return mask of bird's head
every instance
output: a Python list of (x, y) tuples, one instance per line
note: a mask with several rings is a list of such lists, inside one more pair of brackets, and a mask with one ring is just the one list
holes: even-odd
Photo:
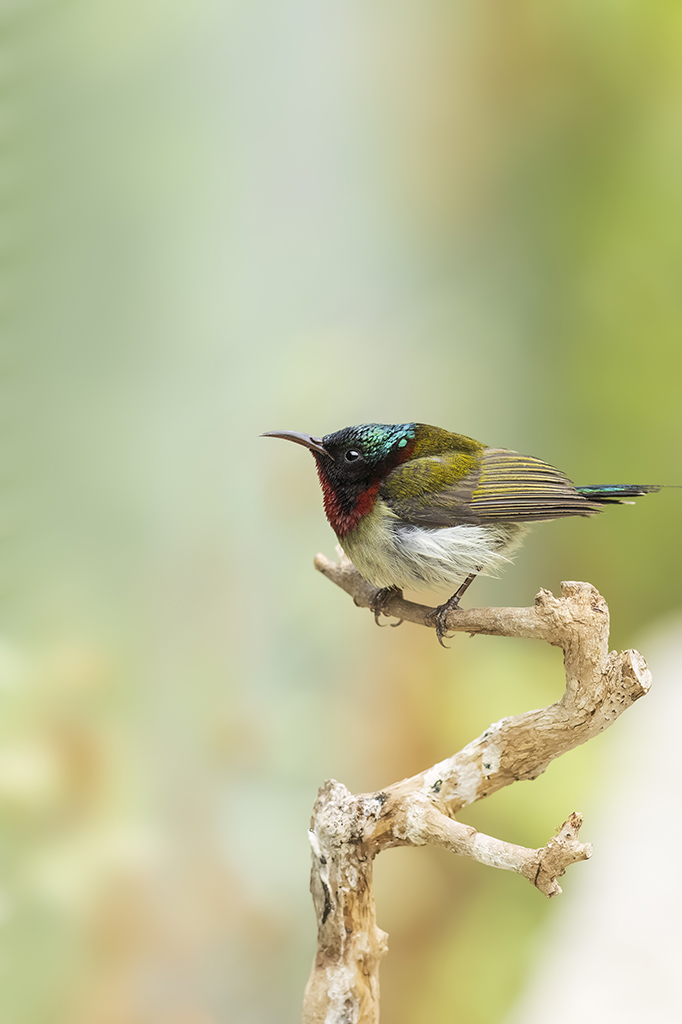
[(315, 459), (324, 497), (325, 512), (332, 527), (341, 539), (356, 528), (361, 518), (373, 509), (383, 479), (395, 466), (409, 459), (415, 446), (419, 423), (379, 424), (373, 423), (347, 427), (321, 438), (291, 431), (275, 431), (262, 435), (281, 438), (303, 445), (311, 451)]

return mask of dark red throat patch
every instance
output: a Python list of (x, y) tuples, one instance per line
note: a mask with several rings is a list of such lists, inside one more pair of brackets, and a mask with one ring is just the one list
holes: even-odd
[(382, 481), (378, 478), (365, 487), (356, 495), (351, 495), (347, 491), (342, 494), (334, 485), (326, 473), (321, 459), (315, 457), (318, 475), (322, 489), (325, 512), (329, 522), (336, 535), (341, 539), (356, 529), (361, 519), (373, 509)]

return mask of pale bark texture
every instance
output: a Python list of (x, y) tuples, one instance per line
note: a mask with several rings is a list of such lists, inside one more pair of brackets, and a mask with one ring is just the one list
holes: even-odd
[[(556, 704), (495, 722), (457, 753), (424, 771), (373, 794), (352, 795), (340, 782), (328, 780), (318, 794), (311, 822), (312, 871), (311, 885), (318, 925), (318, 948), (304, 998), (303, 1024), (375, 1024), (379, 1019), (379, 962), (387, 950), (387, 935), (377, 927), (372, 889), (373, 858), (385, 848), (436, 844), (486, 865), (520, 873), (548, 898), (562, 892), (557, 880), (570, 864), (591, 857), (591, 847), (577, 839), (583, 817), (573, 812), (556, 835), (541, 849), (526, 848), (483, 834), (453, 819), (458, 810), (518, 780), (537, 778), (555, 758), (608, 728), (626, 708), (648, 691), (652, 679), (643, 657), (633, 649), (619, 654), (608, 650), (609, 623), (608, 606), (594, 587), (587, 583), (565, 582), (559, 599), (541, 589), (532, 608), (487, 608), (451, 611), (447, 624), (452, 631), (540, 639), (564, 650), (566, 691)], [(358, 606), (370, 608), (375, 591), (344, 558), (339, 565), (318, 554), (315, 567), (352, 596)], [(430, 609), (395, 596), (386, 610), (404, 620), (426, 625)]]

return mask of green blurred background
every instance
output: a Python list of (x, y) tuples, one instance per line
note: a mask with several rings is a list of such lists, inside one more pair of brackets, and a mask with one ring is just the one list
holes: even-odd
[[(306, 830), (318, 784), (334, 776), (357, 792), (381, 787), (444, 758), (500, 717), (553, 701), (562, 693), (561, 656), (527, 642), (457, 637), (444, 652), (425, 629), (382, 629), (312, 570), (315, 552), (335, 553), (309, 455), (257, 434), (287, 428), (322, 434), (356, 422), (422, 420), (545, 458), (580, 483), (682, 482), (682, 7), (670, 2), (495, 0), (322, 0), (25, 0), (3, 8), (2, 138), (4, 496), (0, 674), (0, 1016), (5, 1024), (273, 1024), (296, 1021), (315, 943)], [(522, 990), (558, 902), (547, 903), (520, 878), (423, 849), (388, 851), (377, 862), (378, 917), (392, 949), (382, 968), (383, 1018), (393, 1024), (500, 1023)], [(671, 490), (595, 519), (539, 525), (502, 581), (478, 581), (467, 603), (524, 604), (565, 578), (592, 581), (611, 604), (614, 646), (627, 647), (681, 605), (680, 493)], [(517, 785), (467, 813), (465, 820), (510, 841), (539, 846), (571, 811), (604, 800), (599, 770), (628, 752), (614, 746), (617, 730), (558, 762), (533, 785)]]

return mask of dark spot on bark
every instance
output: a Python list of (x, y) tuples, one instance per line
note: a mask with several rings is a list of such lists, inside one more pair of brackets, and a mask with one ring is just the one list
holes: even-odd
[(382, 791), (375, 794), (374, 799), (382, 806), (388, 800), (388, 795)]
[(323, 882), (322, 884), (324, 892), (324, 903), (322, 919), (322, 924), (325, 923), (332, 909), (331, 894), (328, 886)]
[(432, 792), (439, 793), (442, 787), (442, 781), (443, 780), (439, 779), (434, 782), (434, 783), (431, 788)]
[(322, 854), (321, 853), (319, 860), (320, 864), (322, 865), (326, 865), (327, 861), (326, 857)]

